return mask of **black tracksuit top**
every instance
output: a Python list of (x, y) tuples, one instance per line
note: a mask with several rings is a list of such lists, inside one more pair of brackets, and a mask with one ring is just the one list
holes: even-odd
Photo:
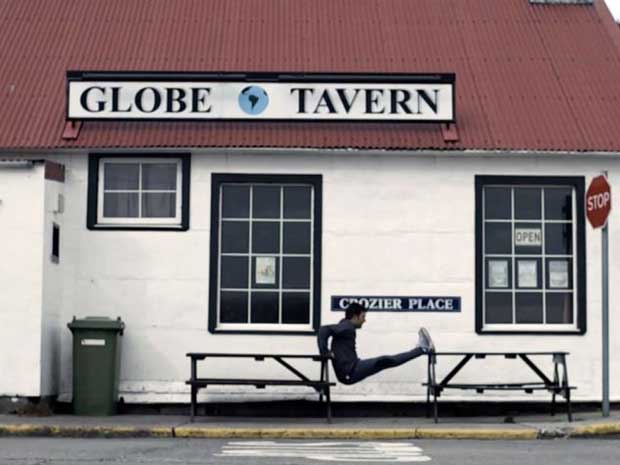
[(320, 353), (324, 354), (328, 352), (328, 338), (332, 338), (331, 350), (334, 355), (333, 365), (336, 375), (339, 380), (345, 379), (352, 371), (355, 365), (359, 359), (356, 352), (356, 327), (346, 318), (341, 320), (338, 324), (332, 325), (320, 326), (318, 333), (318, 345)]

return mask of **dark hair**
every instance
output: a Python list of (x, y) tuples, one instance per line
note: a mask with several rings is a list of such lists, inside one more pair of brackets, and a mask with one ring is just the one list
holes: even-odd
[(349, 304), (345, 311), (345, 317), (346, 319), (350, 319), (354, 316), (359, 315), (363, 312), (367, 312), (367, 308), (359, 303), (354, 302), (350, 304)]

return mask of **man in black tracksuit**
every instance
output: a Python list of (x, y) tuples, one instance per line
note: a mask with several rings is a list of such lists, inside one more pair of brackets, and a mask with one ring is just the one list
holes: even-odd
[[(356, 351), (356, 330), (362, 327), (364, 323), (367, 309), (359, 304), (351, 303), (345, 311), (345, 318), (335, 325), (328, 325), (320, 327), (318, 333), (318, 342), (319, 350), (322, 355), (329, 354), (333, 357), (332, 362), (336, 376), (342, 384), (354, 384), (385, 369), (401, 365), (421, 355), (426, 354), (435, 350), (431, 337), (426, 328), (420, 328), (418, 344), (414, 349), (403, 353), (363, 360), (358, 358)], [(328, 347), (328, 341), (331, 336), (332, 340), (331, 352)]]

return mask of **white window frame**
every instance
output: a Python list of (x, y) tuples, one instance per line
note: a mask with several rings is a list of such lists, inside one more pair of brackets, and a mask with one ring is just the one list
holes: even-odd
[[(129, 158), (101, 157), (98, 161), (97, 224), (103, 226), (142, 227), (146, 226), (151, 227), (164, 227), (177, 228), (181, 226), (182, 218), (182, 204), (183, 180), (182, 159), (174, 157), (166, 158), (135, 157)], [(142, 165), (147, 164), (175, 163), (176, 168), (177, 183), (175, 193), (176, 204), (175, 209), (176, 213), (174, 217), (153, 218), (154, 217), (146, 218), (141, 217), (133, 218), (123, 218), (115, 217), (111, 218), (103, 216), (105, 173), (104, 167), (105, 163), (122, 164), (140, 164), (140, 176), (137, 191), (117, 191), (120, 192), (135, 192), (140, 193), (138, 207), (140, 212), (142, 208), (142, 192), (156, 193), (161, 192), (169, 193), (174, 191), (168, 190), (163, 191), (157, 190), (142, 191), (141, 186)]]

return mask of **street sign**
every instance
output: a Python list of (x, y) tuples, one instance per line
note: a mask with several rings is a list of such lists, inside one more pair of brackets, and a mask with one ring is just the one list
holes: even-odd
[(594, 178), (591, 182), (586, 194), (586, 215), (588, 220), (593, 228), (597, 228), (605, 226), (609, 214), (611, 209), (611, 188), (604, 174)]
[(602, 333), (602, 413), (605, 418), (610, 415), (609, 378), (609, 306), (608, 239), (608, 226), (607, 221), (611, 208), (611, 188), (607, 180), (607, 171), (592, 180), (586, 194), (586, 215), (593, 229), (602, 227), (601, 243), (601, 259), (602, 305), (601, 311)]

